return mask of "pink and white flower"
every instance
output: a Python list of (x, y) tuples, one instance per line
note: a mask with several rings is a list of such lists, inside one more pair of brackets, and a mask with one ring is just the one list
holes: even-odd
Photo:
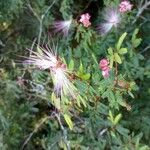
[(102, 35), (104, 35), (109, 32), (112, 28), (113, 27), (117, 27), (121, 20), (120, 14), (117, 9), (113, 8), (107, 8), (105, 11), (104, 16), (103, 14), (104, 18), (104, 22), (99, 25), (98, 29)]
[(69, 20), (65, 21), (55, 21), (54, 24), (54, 32), (59, 33), (57, 32), (62, 32), (64, 36), (67, 36), (70, 28), (71, 26), (72, 20)]
[(79, 22), (81, 22), (84, 26), (85, 27), (89, 27), (91, 24), (90, 20), (91, 16), (90, 17), (89, 13), (85, 13), (87, 14), (82, 14), (80, 19)]
[(104, 78), (108, 78), (109, 76), (109, 69), (108, 69), (104, 71), (102, 71), (102, 74)]
[(24, 61), (24, 64), (28, 64), (36, 66), (38, 68), (43, 70), (48, 69), (54, 68), (57, 64), (58, 61), (54, 53), (50, 50), (41, 49), (42, 51), (42, 53), (34, 52), (32, 50), (32, 53), (28, 59)]
[(66, 96), (71, 96), (74, 100), (76, 96), (75, 95), (77, 94), (77, 90), (76, 88), (69, 79), (68, 76), (67, 72), (66, 71), (68, 70), (61, 68), (57, 68), (56, 70), (51, 72), (52, 78), (53, 76), (54, 88), (54, 92), (55, 92), (57, 96), (61, 96), (61, 97), (65, 95)]
[(56, 95), (61, 97), (66, 96), (71, 96), (73, 98), (77, 97), (75, 95), (78, 93), (76, 88), (73, 84), (69, 79), (68, 71), (66, 66), (58, 56), (57, 57), (53, 50), (40, 49), (43, 51), (41, 53), (35, 52), (31, 52), (33, 53), (24, 63), (24, 64), (28, 64), (33, 65), (38, 68), (43, 70), (48, 69), (49, 69), (52, 76), (53, 81), (54, 85), (54, 91), (56, 94)]
[(104, 58), (104, 59), (101, 60), (99, 64), (99, 66), (101, 69), (107, 66), (108, 66), (109, 62), (108, 60)]
[(133, 6), (130, 2), (131, 1), (125, 0), (121, 2), (119, 6), (119, 11), (122, 13), (124, 13), (128, 11), (132, 11), (131, 10)]
[(105, 78), (109, 77), (109, 73), (110, 69), (108, 65), (109, 65), (109, 61), (108, 60), (104, 58), (104, 59), (101, 60), (99, 64), (100, 69), (102, 70), (102, 74), (104, 78)]

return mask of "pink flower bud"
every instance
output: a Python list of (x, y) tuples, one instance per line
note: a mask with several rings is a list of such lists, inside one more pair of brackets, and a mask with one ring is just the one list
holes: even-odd
[(82, 14), (80, 19), (79, 22), (81, 22), (85, 27), (89, 27), (91, 24), (90, 20), (89, 22), (91, 16), (87, 13), (86, 14)]
[(109, 73), (110, 69), (108, 65), (109, 65), (109, 61), (108, 60), (104, 58), (104, 59), (101, 60), (99, 64), (100, 69), (102, 70), (102, 74), (104, 78), (105, 78), (109, 77)]
[(109, 70), (110, 69), (109, 66), (106, 66), (101, 68), (102, 71)]
[(131, 10), (133, 6), (129, 1), (125, 0), (121, 2), (119, 6), (119, 11), (122, 13), (124, 13)]
[(102, 67), (107, 67), (109, 63), (109, 61), (108, 60), (104, 58), (104, 59), (101, 60), (99, 64), (100, 69), (104, 68)]

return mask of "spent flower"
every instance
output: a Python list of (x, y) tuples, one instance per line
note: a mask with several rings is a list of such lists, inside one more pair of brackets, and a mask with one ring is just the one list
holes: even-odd
[(24, 86), (24, 84), (26, 80), (19, 76), (17, 78), (17, 82), (16, 83), (20, 86)]

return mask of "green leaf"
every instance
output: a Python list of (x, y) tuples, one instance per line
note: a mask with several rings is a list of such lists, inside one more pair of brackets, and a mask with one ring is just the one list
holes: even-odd
[(76, 75), (79, 77), (84, 80), (88, 80), (90, 78), (90, 74), (88, 73), (84, 73), (84, 69), (82, 63), (80, 63), (79, 70)]
[(120, 54), (126, 54), (127, 52), (127, 48), (122, 48), (118, 51), (119, 53)]
[(95, 53), (92, 53), (92, 57), (96, 64), (98, 65), (98, 63), (95, 55), (93, 54)]
[(140, 147), (139, 150), (149, 150), (150, 148), (149, 147), (145, 145), (145, 146)]
[(125, 128), (123, 128), (123, 127), (118, 125), (116, 128), (117, 131), (122, 135), (126, 137), (128, 137), (129, 130)]
[(41, 54), (43, 53), (42, 49), (38, 46), (37, 47), (37, 51), (40, 55)]
[(135, 148), (138, 149), (139, 147), (139, 143), (140, 139), (138, 137), (135, 144)]
[(113, 123), (114, 122), (114, 118), (112, 113), (109, 109), (109, 115), (108, 119)]
[(119, 57), (118, 53), (114, 53), (114, 57), (115, 61), (119, 63), (120, 65), (122, 62), (120, 56)]
[(67, 64), (65, 58), (63, 57), (61, 58), (64, 64)]
[(84, 80), (89, 80), (90, 76), (90, 74), (88, 72), (87, 74), (84, 74), (80, 77)]
[(78, 71), (76, 74), (77, 76), (83, 80), (89, 80), (91, 75), (88, 73), (83, 73)]
[(81, 73), (85, 72), (84, 71), (83, 67), (82, 62), (80, 62), (79, 71)]
[(63, 101), (63, 104), (69, 105), (70, 101), (67, 97), (68, 96), (61, 96), (61, 101)]
[(119, 39), (116, 47), (117, 49), (117, 51), (119, 51), (124, 40), (127, 34), (126, 32), (124, 33), (123, 33), (121, 37)]
[(78, 99), (84, 106), (85, 108), (86, 106), (86, 102), (79, 94), (77, 97), (77, 101)]
[(113, 66), (114, 59), (114, 55), (111, 55), (110, 58), (110, 68), (114, 67)]
[(60, 99), (56, 97), (56, 94), (55, 96), (54, 91), (51, 96), (52, 101), (55, 107), (59, 110), (60, 108)]
[(62, 140), (60, 140), (59, 143), (58, 143), (60, 148), (64, 150), (67, 150), (66, 143)]
[(116, 136), (114, 132), (112, 130), (111, 132), (111, 136), (115, 138), (116, 138)]
[(77, 96), (76, 100), (78, 107), (81, 107), (81, 102), (79, 96)]
[(71, 131), (73, 128), (73, 122), (71, 120), (70, 116), (66, 114), (62, 115), (64, 116), (64, 118), (70, 129)]
[(142, 39), (140, 38), (136, 39), (133, 41), (133, 46), (134, 48), (138, 47), (141, 43)]
[(110, 46), (110, 48), (108, 48), (107, 52), (108, 50), (108, 54), (112, 55), (113, 54), (113, 50)]
[(73, 69), (74, 71), (74, 62), (71, 58), (68, 68), (70, 68), (68, 69), (72, 71)]
[(122, 116), (123, 115), (119, 114), (115, 117), (114, 121), (114, 125), (116, 125), (120, 120)]
[(137, 38), (137, 33), (138, 35), (139, 30), (140, 29), (136, 28), (133, 33), (131, 41), (134, 48), (138, 47), (140, 44), (142, 40), (141, 38)]
[(136, 28), (133, 33), (131, 41), (132, 41), (132, 44), (136, 38), (137, 33), (138, 35), (139, 30), (140, 29)]

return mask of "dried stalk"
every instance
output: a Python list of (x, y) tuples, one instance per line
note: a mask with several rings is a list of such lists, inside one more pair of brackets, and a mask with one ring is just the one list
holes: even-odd
[(47, 120), (52, 118), (54, 116), (50, 115), (52, 116), (47, 116), (41, 120), (38, 122), (40, 122), (35, 128), (33, 131), (33, 132), (30, 133), (28, 137), (23, 144), (21, 148), (21, 150), (25, 149), (24, 148), (30, 140), (32, 137), (38, 130)]
[(29, 9), (30, 9), (39, 22), (39, 28), (38, 41), (37, 39), (38, 43), (37, 41), (37, 47), (40, 45), (41, 39), (43, 28), (43, 21), (48, 12), (54, 4), (55, 2), (55, 0), (54, 0), (50, 6), (48, 7), (44, 13), (45, 14), (43, 14), (40, 16), (34, 11), (30, 4), (28, 4)]
[[(144, 0), (141, 0), (140, 4), (139, 4), (139, 9), (137, 14), (135, 18), (133, 21), (132, 24), (134, 24), (140, 16), (141, 17), (142, 12), (143, 13), (143, 11), (148, 8), (148, 6), (150, 6), (150, 1), (147, 0), (145, 0), (145, 3), (144, 3)], [(144, 3), (144, 4), (143, 3)]]
[(67, 138), (67, 131), (64, 127), (62, 123), (60, 118), (60, 114), (55, 113), (55, 115), (58, 121), (60, 126), (63, 133), (63, 138), (67, 148), (67, 150), (71, 150), (70, 145), (70, 143)]

